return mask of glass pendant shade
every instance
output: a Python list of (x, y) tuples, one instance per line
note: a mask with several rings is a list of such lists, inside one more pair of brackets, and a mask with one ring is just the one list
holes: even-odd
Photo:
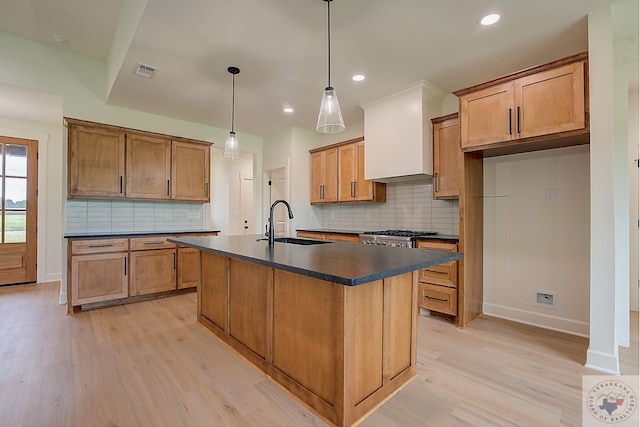
[(324, 89), (317, 124), (316, 131), (322, 133), (334, 133), (342, 131), (346, 128), (345, 127), (336, 92), (334, 88), (329, 86)]
[(238, 147), (238, 141), (235, 132), (231, 131), (225, 143), (225, 147), (223, 155), (223, 158), (234, 160), (239, 160), (240, 158)]

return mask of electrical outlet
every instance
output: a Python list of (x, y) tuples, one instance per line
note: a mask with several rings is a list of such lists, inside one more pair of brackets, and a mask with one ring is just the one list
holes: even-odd
[(534, 289), (533, 292), (534, 305), (540, 307), (552, 309), (556, 308), (556, 292)]
[(365, 216), (366, 218), (366, 220), (370, 220), (371, 218), (371, 214), (370, 212), (366, 212)]
[(200, 212), (198, 211), (192, 212), (194, 211), (190, 211), (188, 212), (187, 213), (187, 219), (199, 219), (200, 217)]
[(166, 212), (165, 215), (166, 219), (172, 219), (172, 212), (170, 211)]

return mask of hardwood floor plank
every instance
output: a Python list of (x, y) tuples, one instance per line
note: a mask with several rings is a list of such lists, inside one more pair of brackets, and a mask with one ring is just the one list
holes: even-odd
[[(59, 284), (48, 284), (0, 287), (0, 312), (4, 314), (0, 327), (0, 426), (86, 427), (141, 426), (279, 426), (323, 426), (327, 424), (196, 322), (196, 294), (192, 293), (66, 315), (65, 307), (58, 304)], [(462, 330), (444, 321), (421, 315), (418, 319), (418, 344), (417, 377), (381, 407), (361, 422), (361, 427), (464, 426), (581, 426), (581, 376), (600, 374), (583, 367), (588, 343), (587, 339), (484, 317)], [(638, 312), (633, 312), (630, 348), (620, 348), (622, 374), (638, 374)]]

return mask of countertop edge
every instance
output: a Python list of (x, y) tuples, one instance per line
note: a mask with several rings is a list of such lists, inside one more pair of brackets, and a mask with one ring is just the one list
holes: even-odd
[[(178, 238), (169, 238), (168, 241), (204, 251), (226, 256), (230, 258), (237, 259), (269, 267), (277, 268), (286, 271), (322, 280), (347, 286), (355, 286), (413, 271), (419, 270), (427, 267), (452, 261), (456, 261), (463, 258), (463, 254), (455, 252), (449, 252), (450, 256), (431, 261), (424, 262), (363, 276), (348, 278), (315, 271), (254, 257), (201, 245), (191, 242), (187, 242)], [(340, 242), (336, 242), (333, 244), (340, 244)]]
[[(337, 234), (355, 235), (364, 234), (373, 230), (344, 230), (340, 229), (320, 228), (297, 228), (296, 232), (326, 233)], [(437, 234), (436, 235), (420, 237), (415, 240), (453, 240), (458, 241), (460, 240), (459, 235)]]
[(193, 230), (189, 231), (180, 231), (150, 232), (125, 232), (119, 233), (107, 232), (85, 233), (67, 233), (63, 234), (63, 238), (68, 239), (83, 239), (106, 238), (144, 237), (153, 236), (176, 235), (205, 234), (208, 233), (220, 233), (220, 230)]

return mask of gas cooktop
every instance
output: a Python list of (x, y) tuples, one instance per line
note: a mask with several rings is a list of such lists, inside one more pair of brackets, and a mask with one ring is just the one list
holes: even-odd
[(422, 231), (400, 230), (383, 230), (379, 231), (366, 232), (362, 234), (368, 235), (385, 236), (400, 237), (419, 238), (417, 237), (430, 236), (437, 235), (437, 232), (429, 231)]

